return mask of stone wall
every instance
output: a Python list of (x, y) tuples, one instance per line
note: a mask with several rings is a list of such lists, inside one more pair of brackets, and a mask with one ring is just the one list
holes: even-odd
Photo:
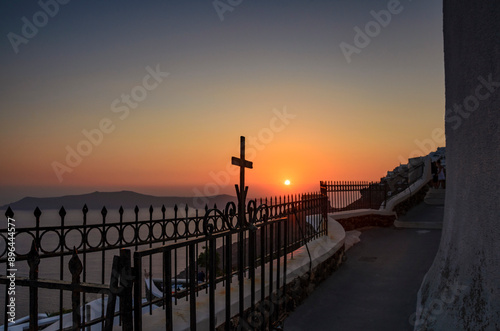
[(369, 215), (357, 216), (346, 218), (336, 220), (344, 227), (345, 231), (349, 231), (360, 228), (373, 226), (382, 227), (388, 227), (392, 226), (396, 217), (395, 215), (387, 215), (371, 214)]

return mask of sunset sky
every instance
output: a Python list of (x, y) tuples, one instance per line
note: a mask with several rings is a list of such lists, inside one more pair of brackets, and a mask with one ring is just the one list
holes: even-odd
[[(0, 89), (0, 205), (28, 196), (53, 196), (100, 191), (130, 190), (157, 195), (233, 194), (238, 178), (230, 156), (238, 156), (240, 136), (247, 136), (248, 157), (255, 163), (247, 176), (251, 196), (294, 193), (319, 190), (319, 180), (377, 180), (409, 157), (425, 154), (444, 144), (444, 138), (435, 134), (444, 130), (444, 83), (441, 0), (402, 1), (354, 0), (306, 1), (291, 0), (95, 1), (41, 0), (37, 1), (2, 1), (0, 5), (1, 26), (0, 61), (2, 67)], [(288, 187), (282, 184), (287, 178), (292, 182)]]

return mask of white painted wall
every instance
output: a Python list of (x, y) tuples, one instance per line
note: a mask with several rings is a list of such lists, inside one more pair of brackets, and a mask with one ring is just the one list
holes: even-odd
[(417, 304), (418, 319), (414, 330), (500, 330), (500, 33), (500, 0), (464, 1), (444, 0), (444, 36), (446, 103), (446, 129), (447, 145), (446, 149), (447, 185), (443, 234), (438, 253), (421, 286)]

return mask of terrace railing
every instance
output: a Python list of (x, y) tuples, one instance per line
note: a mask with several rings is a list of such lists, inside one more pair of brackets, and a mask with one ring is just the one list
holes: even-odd
[(360, 209), (379, 209), (381, 205), (387, 198), (387, 186), (380, 183), (361, 181), (321, 181), (320, 184), (321, 193), (328, 196), (329, 202), (329, 212), (336, 212)]
[[(168, 242), (202, 235), (202, 227), (203, 217), (196, 211), (190, 215), (188, 206), (183, 212), (175, 205), (173, 218), (166, 218), (166, 208), (162, 205), (161, 212), (162, 216), (159, 220), (153, 218), (154, 209), (151, 205), (148, 211), (149, 219), (139, 220), (139, 207), (135, 207), (132, 220), (125, 220), (124, 209), (120, 207), (118, 211), (118, 217), (110, 220), (107, 208), (103, 207), (100, 214), (100, 220), (88, 220), (89, 210), (85, 204), (81, 211), (81, 222), (67, 224), (67, 212), (62, 206), (58, 214), (59, 220), (43, 219), (43, 212), (37, 207), (34, 211), (34, 226), (21, 227), (16, 226), (15, 231), (12, 235), (12, 241), (15, 245), (15, 252), (8, 252), (10, 231), (8, 227), (0, 228), (0, 270), (5, 270), (5, 275), (0, 275), (0, 283), (7, 284), (2, 278), (9, 275), (9, 257), (13, 255), (17, 265), (17, 279), (19, 284), (22, 275), (27, 276), (30, 271), (29, 262), (30, 255), (28, 251), (33, 243), (37, 253), (37, 259), (43, 262), (39, 268), (42, 274), (50, 274), (51, 279), (57, 278), (57, 283), (66, 282), (70, 277), (65, 259), (74, 255), (76, 251), (82, 263), (81, 279), (82, 283), (91, 282), (96, 285), (108, 285), (112, 274), (111, 268), (113, 255), (119, 255), (120, 250), (126, 248), (132, 248), (136, 250), (142, 247), (151, 247), (165, 244)], [(54, 300), (60, 304), (55, 309), (53, 303), (48, 310), (56, 311), (62, 318), (62, 312), (72, 307), (70, 296), (61, 290)], [(5, 214), (7, 218), (16, 219), (15, 214), (9, 206)], [(87, 302), (87, 293), (95, 293), (90, 291), (82, 291), (82, 302)], [(7, 310), (1, 315), (2, 321), (7, 326)], [(10, 299), (7, 285), (4, 292), (5, 300)], [(19, 307), (28, 306), (18, 301), (18, 317), (20, 312)], [(104, 305), (105, 298), (102, 294), (101, 299)], [(47, 223), (59, 225), (42, 225)], [(44, 285), (39, 286), (43, 288), (48, 288)], [(25, 225), (27, 220), (22, 220)], [(101, 290), (104, 286), (98, 286)], [(21, 223), (18, 218), (17, 224)]]
[[(118, 256), (128, 249), (132, 249), (141, 260), (140, 266), (134, 266), (137, 279), (133, 280), (136, 309), (142, 304), (144, 277), (138, 274), (145, 268), (152, 274), (164, 275), (162, 269), (153, 269), (167, 260), (155, 260), (154, 256), (168, 251), (173, 262), (168, 274), (175, 280), (180, 272), (192, 276), (191, 271), (200, 269), (197, 260), (204, 247), (210, 248), (216, 241), (216, 248), (206, 252), (222, 251), (222, 271), (230, 266), (233, 274), (241, 269), (246, 276), (252, 278), (254, 267), (262, 261), (273, 261), (299, 247), (308, 241), (327, 233), (326, 210), (326, 197), (319, 194), (304, 194), (304, 195), (255, 200), (250, 201), (245, 217), (257, 228), (252, 230), (227, 222), (224, 218), (237, 219), (236, 205), (230, 202), (225, 210), (216, 212), (217, 207), (204, 209), (203, 214), (196, 211), (191, 216), (188, 206), (181, 212), (176, 206), (174, 218), (165, 218), (165, 207), (161, 208), (162, 216), (159, 220), (153, 217), (154, 207), (148, 208), (149, 219), (139, 220), (139, 209), (135, 207), (133, 220), (125, 220), (123, 208), (118, 210), (118, 219), (110, 219), (106, 207), (101, 208), (100, 220), (88, 220), (88, 208), (83, 206), (81, 224), (66, 224), (66, 209), (59, 209), (59, 225), (51, 226), (43, 225), (42, 210), (35, 208), (33, 226), (15, 228), (15, 239), (16, 243), (15, 260), (19, 270), (16, 280), (16, 286), (29, 288), (30, 294), (28, 302), (17, 301), (17, 307), (30, 305), (29, 313), (32, 319), (40, 300), (30, 292), (41, 290), (53, 292), (54, 300), (58, 302), (56, 313), (62, 318), (65, 309), (75, 311), (75, 299), (83, 306), (92, 293), (100, 293), (103, 311), (109, 310), (104, 304), (112, 292), (114, 277), (122, 271), (113, 271), (113, 255)], [(5, 285), (3, 293), (7, 303), (9, 299), (9, 245), (9, 228), (0, 228), (0, 270), (5, 270), (5, 274), (0, 276), (0, 284)], [(238, 260), (229, 262), (227, 253), (234, 243), (241, 249), (233, 249), (238, 255)], [(55, 278), (38, 280), (38, 271), (46, 274), (48, 269), (54, 275), (59, 275)], [(76, 327), (84, 328), (90, 325), (85, 316), (80, 315)], [(2, 314), (5, 331), (8, 327), (7, 306)], [(5, 215), (9, 218), (15, 218), (14, 212), (9, 208)], [(264, 242), (264, 249), (255, 246), (260, 237), (259, 245)], [(223, 281), (224, 277), (218, 275), (215, 282)], [(104, 315), (98, 322), (105, 326)], [(72, 267), (68, 267), (68, 261), (71, 257)], [(26, 253), (26, 245), (33, 247)], [(208, 275), (217, 275), (209, 269)], [(257, 210), (257, 204), (265, 206)], [(142, 314), (137, 309), (135, 316)], [(183, 255), (183, 246), (187, 253)], [(121, 309), (116, 315), (122, 315)]]
[[(146, 304), (141, 305), (139, 299), (142, 294), (142, 282), (136, 282), (134, 293), (135, 330), (141, 330), (143, 317), (141, 313), (143, 307), (150, 306), (150, 314), (155, 304), (164, 307), (164, 320), (167, 321), (166, 330), (174, 330), (176, 325), (172, 301), (185, 300), (189, 317), (189, 326), (193, 331), (200, 322), (198, 316), (203, 308), (198, 305), (197, 299), (201, 291), (208, 295), (208, 304), (204, 307), (208, 313), (208, 328), (213, 331), (223, 323), (226, 330), (239, 329), (269, 329), (286, 309), (284, 300), (267, 300), (285, 294), (287, 285), (287, 255), (310, 240), (326, 234), (327, 197), (319, 194), (271, 201), (250, 201), (247, 208), (249, 216), (243, 223), (236, 213), (236, 205), (230, 202), (223, 211), (215, 208), (206, 212), (203, 223), (204, 236), (155, 248), (136, 251), (134, 255), (135, 279), (141, 279), (145, 261), (152, 259), (161, 263), (161, 280), (163, 291)], [(176, 254), (180, 251), (184, 251), (186, 270), (185, 275), (188, 284), (182, 292), (177, 289)], [(201, 270), (199, 250), (199, 246), (207, 248), (208, 260), (206, 267), (207, 281), (201, 281), (197, 276)], [(149, 263), (148, 277), (145, 284), (148, 289), (153, 288), (152, 267)], [(224, 295), (224, 303), (215, 300), (216, 292)], [(224, 321), (216, 319), (217, 311), (224, 314)], [(237, 307), (234, 303), (233, 295), (237, 297)], [(218, 255), (222, 255), (221, 264), (219, 260)], [(249, 296), (249, 305), (245, 302)], [(182, 318), (176, 321), (182, 324)]]
[(422, 161), (381, 180), (381, 182), (353, 181), (321, 181), (320, 186), (321, 194), (327, 195), (329, 200), (329, 212), (336, 212), (360, 209), (376, 209), (385, 208), (387, 202), (396, 196), (401, 192), (407, 189), (424, 175), (425, 162)]

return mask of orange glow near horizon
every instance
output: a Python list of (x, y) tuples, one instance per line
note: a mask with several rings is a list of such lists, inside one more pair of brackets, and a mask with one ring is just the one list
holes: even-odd
[[(98, 190), (136, 190), (141, 193), (153, 192), (161, 195), (161, 191), (172, 194), (168, 187), (179, 187), (179, 195), (191, 195), (200, 193), (204, 195), (227, 194), (234, 195), (234, 184), (238, 184), (238, 168), (230, 164), (230, 157), (239, 155), (239, 140), (237, 135), (233, 142), (219, 145), (209, 145), (200, 153), (182, 153), (181, 147), (173, 145), (166, 146), (147, 144), (150, 148), (142, 148), (137, 144), (129, 144), (123, 151), (113, 150), (113, 144), (97, 146), (91, 156), (82, 159), (82, 163), (63, 175), (63, 183), (58, 183), (50, 165), (57, 153), (38, 153), (39, 168), (30, 169), (29, 158), (22, 162), (22, 166), (11, 170), (11, 177), (3, 178), (4, 185), (46, 186), (76, 188), (80, 187), (82, 192)], [(397, 144), (380, 149), (376, 148), (370, 141), (360, 141), (359, 137), (351, 140), (334, 140), (329, 144), (319, 144), (312, 134), (313, 140), (295, 138), (296, 131), (291, 126), (289, 132), (285, 131), (281, 133), (283, 137), (276, 136), (275, 140), (264, 146), (253, 155), (254, 168), (246, 170), (246, 179), (252, 196), (297, 194), (319, 190), (319, 180), (358, 180), (377, 181), (401, 162), (401, 160), (431, 152), (415, 145), (413, 151), (409, 148), (405, 151)], [(436, 142), (436, 146), (426, 144), (429, 148), (443, 146)], [(3, 165), (13, 166), (8, 158)], [(290, 185), (284, 185), (285, 181), (293, 179)], [(163, 153), (158, 152), (162, 148), (169, 149)], [(18, 159), (23, 159), (23, 154), (19, 154)], [(130, 149), (135, 152), (127, 153)]]

